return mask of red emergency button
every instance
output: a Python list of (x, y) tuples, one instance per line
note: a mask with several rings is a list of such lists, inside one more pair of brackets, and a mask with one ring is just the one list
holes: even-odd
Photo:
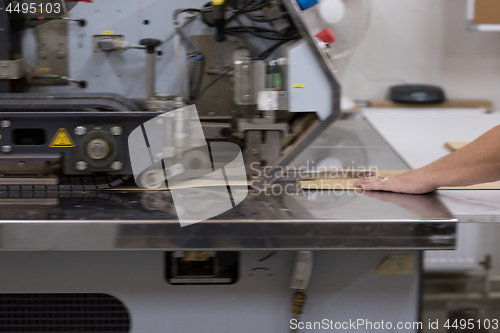
[(335, 43), (336, 39), (336, 38), (333, 32), (328, 28), (326, 28), (324, 29), (315, 36), (322, 41), (327, 44), (331, 44)]

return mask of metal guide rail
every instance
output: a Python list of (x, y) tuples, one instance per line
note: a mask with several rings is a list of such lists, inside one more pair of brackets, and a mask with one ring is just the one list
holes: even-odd
[[(170, 191), (138, 191), (128, 187), (94, 190), (93, 186), (106, 186), (123, 180), (119, 176), (97, 180), (83, 178), (65, 179), (69, 184), (58, 186), (4, 186), (0, 191), (0, 250), (169, 250), (176, 249), (247, 250), (254, 249), (295, 250), (402, 249), (423, 250), (454, 249), (457, 221), (435, 194), (413, 195), (380, 192), (332, 191), (306, 191), (297, 186), (298, 177), (279, 180), (271, 190), (250, 193), (241, 204), (221, 215), (203, 222), (181, 228), (177, 218), (177, 210)], [(289, 166), (299, 170), (315, 169), (323, 163), (335, 163), (324, 159), (335, 157), (343, 166), (374, 165), (382, 169), (405, 169), (405, 164), (373, 129), (365, 121), (339, 121), (323, 134)], [(213, 205), (211, 189), (207, 188), (198, 197), (202, 198), (195, 207), (202, 210)]]
[[(32, 192), (33, 196), (38, 196), (42, 195), (51, 196), (54, 191), (92, 191), (108, 189), (119, 186), (128, 180), (131, 176), (112, 176), (90, 177), (66, 177), (62, 176), (57, 178), (6, 178), (0, 179), (0, 190), (9, 195), (16, 196), (18, 192), (22, 192), (26, 194)], [(15, 185), (21, 183), (31, 184), (33, 185)], [(51, 183), (53, 185), (46, 185)]]
[[(176, 216), (176, 210), (169, 191), (21, 191), (0, 191), (0, 250), (169, 250), (173, 249), (228, 250), (272, 249), (277, 250), (314, 249), (319, 250), (346, 249), (453, 249), (455, 244), (455, 219), (433, 194), (424, 196), (400, 195), (395, 198), (389, 192), (387, 197), (375, 197), (347, 192), (340, 195), (331, 191), (324, 191), (314, 194), (299, 191), (285, 195), (274, 195), (270, 193), (251, 194), (238, 206), (215, 218), (186, 227), (181, 228)], [(209, 199), (200, 203), (199, 210), (211, 204)]]

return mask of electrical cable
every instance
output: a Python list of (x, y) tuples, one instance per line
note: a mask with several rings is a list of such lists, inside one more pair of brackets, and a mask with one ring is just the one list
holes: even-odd
[(174, 12), (173, 17), (174, 25), (177, 33), (180, 36), (186, 47), (189, 51), (197, 51), (197, 49), (190, 40), (184, 33), (182, 29), (182, 27), (178, 19), (178, 16), (183, 13), (194, 13), (192, 12), (199, 13), (200, 13), (206, 10), (194, 8), (188, 8), (184, 9), (179, 9)]
[[(243, 29), (242, 33), (248, 33), (257, 37), (264, 38), (262, 39), (277, 40), (290, 40), (297, 39), (299, 35), (295, 36), (285, 36), (279, 35), (279, 32), (272, 30), (267, 29), (258, 27), (249, 27), (244, 25), (241, 21), (237, 15), (235, 19), (237, 23), (238, 23), (240, 27), (239, 28)], [(225, 30), (229, 32), (233, 31), (236, 32), (239, 31), (233, 28), (229, 28)], [(264, 33), (270, 33), (277, 34), (277, 36), (267, 35), (262, 34)], [(254, 31), (258, 29), (262, 31), (264, 30), (266, 31), (262, 33)]]
[(200, 67), (198, 70), (198, 75), (194, 89), (194, 93), (193, 100), (195, 100), (199, 95), (201, 88), (202, 80), (204, 75), (205, 69), (205, 61), (203, 61), (200, 63)]
[[(192, 22), (193, 19), (197, 17), (197, 16), (201, 14), (199, 13), (192, 14), (194, 15), (184, 17), (180, 20), (179, 24), (181, 28), (187, 25)], [(164, 43), (166, 42), (176, 35), (176, 31), (175, 30), (172, 32), (167, 36), (163, 39), (162, 38), (162, 43)]]
[(263, 23), (272, 22), (281, 19), (281, 17), (269, 18), (268, 18), (261, 16), (259, 17), (248, 14), (246, 14), (246, 18), (247, 17), (251, 20), (255, 22)]
[(250, 0), (248, 1), (247, 1), (238, 9), (236, 5), (239, 1), (233, 1), (233, 4), (234, 12), (233, 16), (226, 20), (226, 24), (227, 24), (233, 21), (239, 15), (244, 14), (246, 14), (259, 10), (272, 3), (268, 0), (260, 1), (256, 1), (261, 3), (260, 4), (253, 8), (247, 9), (244, 8), (254, 0)]
[[(199, 91), (205, 66), (205, 60), (203, 55), (196, 47), (189, 38), (183, 31), (182, 28), (184, 24), (181, 24), (178, 19), (178, 16), (183, 13), (194, 13), (198, 14), (212, 10), (208, 7), (203, 9), (192, 8), (180, 9), (176, 10), (173, 15), (173, 19), (175, 27), (176, 34), (183, 43), (187, 51), (186, 55), (191, 63), (188, 72), (188, 100), (191, 102), (196, 99), (197, 93)], [(181, 47), (176, 44), (176, 49)], [(176, 54), (181, 51), (177, 49)], [(182, 79), (181, 84), (184, 83)], [(183, 66), (181, 66), (182, 71)], [(184, 90), (183, 86), (182, 90)]]
[(205, 66), (205, 62), (204, 60), (196, 59), (192, 59), (193, 62), (191, 70), (190, 79), (190, 92), (189, 101), (193, 101), (196, 100), (198, 94), (201, 87), (201, 83), (204, 73)]
[(230, 27), (226, 28), (226, 31), (241, 32), (245, 32), (248, 30), (254, 31), (255, 32), (268, 33), (279, 34), (279, 33), (273, 30), (261, 27), (253, 26), (236, 26), (234, 27)]
[[(203, 89), (198, 95), (195, 101), (196, 104), (206, 92), (214, 85), (220, 80), (230, 73), (230, 72), (234, 70), (233, 68), (229, 68), (220, 74), (212, 81), (203, 88)], [(265, 51), (260, 55), (256, 58), (261, 59), (262, 59), (273, 52), (274, 51), (280, 46), (286, 42), (287, 41), (282, 41), (274, 45)]]
[[(241, 8), (236, 11), (236, 13), (241, 14), (243, 14), (256, 11), (261, 9), (267, 6), (272, 3), (268, 0), (264, 0), (258, 1), (253, 0), (249, 0), (245, 2)], [(252, 1), (254, 1), (258, 4), (256, 4), (252, 7), (248, 8), (245, 8), (246, 6), (251, 4)]]
[(287, 40), (283, 40), (270, 47), (259, 55), (256, 60), (260, 60), (264, 59), (270, 55), (275, 51), (282, 45), (287, 42)]
[[(246, 15), (250, 20), (261, 23), (268, 23), (280, 18), (267, 18), (261, 15), (253, 15), (249, 14), (260, 10), (271, 4), (271, 0), (233, 0), (230, 5), (232, 5), (234, 14), (226, 21), (226, 25), (236, 19), (238, 26), (227, 27), (223, 30), (225, 34), (241, 34), (246, 33), (263, 39), (280, 41), (260, 54), (256, 59), (260, 60), (266, 58), (282, 45), (288, 41), (294, 40), (300, 38), (296, 31), (290, 30), (283, 33), (263, 27), (249, 26), (244, 25), (240, 19), (239, 15)], [(202, 54), (185, 34), (182, 29), (183, 24), (179, 23), (178, 16), (183, 13), (196, 13), (195, 15), (213, 10), (210, 5), (201, 9), (195, 8), (191, 8), (179, 9), (175, 11), (173, 16), (176, 29), (176, 55), (179, 63), (179, 43), (182, 42), (186, 48), (188, 59), (193, 62), (189, 65), (188, 74), (188, 98), (191, 103), (197, 103), (206, 93), (210, 89), (219, 81), (235, 69), (229, 68), (221, 73), (200, 91), (202, 80), (204, 73), (205, 62)]]
[(216, 83), (227, 75), (232, 71), (234, 70), (233, 68), (229, 68), (220, 74), (212, 81), (204, 87), (202, 91), (200, 92), (195, 101), (196, 104), (206, 92)]

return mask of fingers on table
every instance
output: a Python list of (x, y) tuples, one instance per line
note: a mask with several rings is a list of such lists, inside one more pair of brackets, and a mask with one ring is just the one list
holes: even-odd
[(380, 182), (381, 180), (381, 178), (379, 177), (368, 177), (370, 178), (365, 178), (361, 179), (356, 182), (356, 185), (360, 185), (369, 184), (376, 182)]
[(377, 177), (373, 177), (361, 179), (356, 182), (356, 186), (362, 187), (365, 190), (372, 191), (383, 190), (387, 189), (387, 185), (390, 178), (383, 178), (387, 176), (381, 176)]

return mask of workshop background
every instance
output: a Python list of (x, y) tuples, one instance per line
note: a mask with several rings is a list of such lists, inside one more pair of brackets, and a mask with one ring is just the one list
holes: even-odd
[(444, 87), (450, 99), (477, 98), (489, 99), (494, 102), (496, 108), (500, 108), (500, 95), (498, 91), (500, 84), (500, 64), (498, 60), (500, 55), (499, 32), (476, 32), (467, 30), (466, 12), (468, 4), (466, 0), (372, 0), (372, 15), (369, 30), (363, 41), (349, 59), (344, 60), (337, 65), (345, 94), (357, 99), (382, 99), (387, 97), (388, 86), (405, 83), (423, 83), (434, 84)]

